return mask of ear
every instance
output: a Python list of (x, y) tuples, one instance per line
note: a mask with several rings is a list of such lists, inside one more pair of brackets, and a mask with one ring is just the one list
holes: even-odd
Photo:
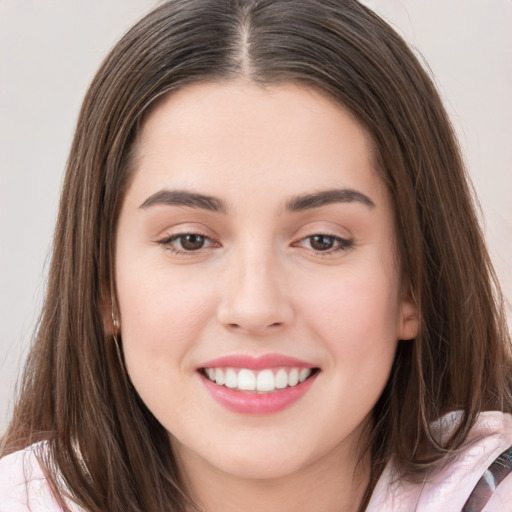
[(112, 309), (111, 304), (110, 306), (110, 301), (106, 300), (105, 296), (102, 296), (101, 300), (100, 309), (102, 320), (103, 329), (106, 336), (108, 337), (113, 335)]
[(404, 293), (404, 297), (400, 306), (400, 310), (398, 322), (397, 338), (401, 340), (409, 340), (414, 338), (417, 336), (419, 329), (419, 311), (416, 302), (410, 289), (409, 289)]
[(110, 292), (107, 293), (103, 292), (101, 296), (100, 311), (102, 318), (103, 329), (107, 337), (113, 336), (117, 336), (119, 334), (120, 326), (119, 316), (115, 307), (113, 298), (111, 297)]

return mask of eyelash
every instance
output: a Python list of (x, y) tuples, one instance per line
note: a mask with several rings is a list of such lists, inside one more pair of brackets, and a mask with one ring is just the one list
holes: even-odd
[[(206, 241), (210, 241), (212, 244), (212, 246), (216, 244), (211, 238), (198, 232), (192, 232), (188, 233), (180, 233), (170, 236), (157, 242), (163, 246), (174, 254), (179, 255), (183, 255), (190, 256), (206, 248), (202, 246), (195, 250), (178, 249), (171, 244), (176, 241), (181, 239), (181, 244), (183, 248), (183, 239), (188, 236), (189, 237), (200, 237)], [(209, 249), (212, 247), (208, 247), (205, 249)]]
[[(209, 237), (198, 232), (194, 233), (181, 233), (170, 236), (158, 241), (158, 243), (174, 254), (179, 255), (191, 256), (195, 253), (199, 253), (203, 249), (207, 250), (220, 245)], [(302, 245), (302, 242), (308, 241), (310, 242), (317, 237), (327, 238), (333, 245), (337, 245), (337, 248), (329, 248), (325, 250), (316, 250), (311, 247), (307, 248), (316, 255), (326, 257), (341, 252), (346, 252), (353, 248), (355, 244), (354, 239), (348, 239), (324, 233), (316, 233), (302, 238), (291, 245), (295, 247)], [(188, 250), (183, 248), (183, 241), (185, 237), (198, 237), (210, 242), (210, 246), (206, 247), (202, 246), (195, 250)], [(171, 244), (181, 239), (181, 249), (175, 247)]]
[(356, 242), (352, 239), (341, 238), (341, 237), (324, 233), (316, 233), (303, 238), (293, 244), (295, 246), (305, 241), (309, 241), (310, 242), (317, 237), (321, 237), (325, 239), (330, 239), (333, 245), (337, 245), (337, 248), (330, 248), (326, 250), (316, 250), (311, 247), (307, 248), (316, 254), (314, 255), (318, 255), (326, 257), (340, 252), (346, 252), (353, 248)]

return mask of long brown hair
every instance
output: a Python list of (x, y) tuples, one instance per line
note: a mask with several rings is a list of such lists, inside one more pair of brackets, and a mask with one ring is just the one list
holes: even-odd
[[(118, 213), (133, 170), (133, 153), (137, 135), (148, 111), (161, 96), (195, 82), (232, 80), (241, 77), (262, 85), (293, 81), (319, 90), (348, 108), (365, 128), (373, 142), (377, 170), (388, 187), (395, 214), (398, 252), (403, 275), (420, 310), (420, 332), (414, 341), (400, 342), (390, 379), (374, 411), (374, 425), (371, 437), (372, 478), (365, 502), (390, 456), (406, 476), (444, 462), (446, 455), (460, 447), (479, 412), (486, 410), (511, 411), (512, 369), (510, 343), (499, 290), (476, 217), (471, 192), (453, 131), (432, 81), (402, 39), (374, 13), (353, 0), (171, 0), (147, 15), (120, 40), (102, 65), (85, 96), (69, 158), (55, 234), (46, 299), (25, 372), (14, 415), (3, 440), (2, 456), (41, 440), (47, 440), (48, 451), (44, 462), (57, 490), (61, 481), (73, 499), (90, 512), (155, 512), (192, 510), (192, 502), (186, 498), (166, 432), (138, 397), (125, 372), (121, 355), (104, 320), (110, 301), (115, 232)], [(442, 445), (431, 432), (431, 422), (452, 409), (463, 411), (453, 435)]]

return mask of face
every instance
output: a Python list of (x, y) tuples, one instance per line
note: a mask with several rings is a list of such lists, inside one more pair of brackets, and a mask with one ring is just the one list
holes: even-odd
[(395, 254), (393, 216), (385, 188), (373, 166), (371, 146), (362, 127), (342, 108), (317, 92), (291, 84), (265, 88), (235, 82), (193, 85), (167, 97), (148, 117), (140, 136), (134, 176), (123, 203), (117, 231), (116, 277), (122, 341), (129, 375), (143, 401), (169, 433), (173, 450), (184, 468), (207, 468), (243, 477), (278, 478), (353, 452), (389, 375), (398, 339), (414, 338), (417, 327), (416, 310), (403, 293)]

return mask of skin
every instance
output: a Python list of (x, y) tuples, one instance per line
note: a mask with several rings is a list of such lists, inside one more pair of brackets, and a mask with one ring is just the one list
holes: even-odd
[[(151, 112), (139, 136), (134, 176), (123, 203), (117, 233), (116, 280), (123, 347), (130, 378), (144, 402), (169, 432), (171, 445), (191, 493), (206, 511), (354, 511), (359, 504), (370, 474), (367, 456), (358, 467), (372, 409), (388, 379), (398, 339), (413, 339), (418, 329), (417, 311), (402, 287), (395, 254), (393, 215), (385, 186), (374, 170), (370, 139), (357, 122), (341, 107), (319, 93), (290, 83), (263, 89), (243, 81), (192, 85), (168, 96)], [(196, 369), (210, 359), (236, 354), (257, 356), (270, 353), (289, 355), (321, 368), (309, 391), (287, 409), (268, 415), (246, 415), (227, 410), (208, 394)], [(291, 212), (286, 205), (295, 197), (332, 189), (348, 189), (365, 195), (373, 204), (358, 200), (331, 203)], [(215, 197), (224, 203), (219, 211), (184, 205), (165, 204), (154, 195), (163, 190), (182, 190)], [(205, 244), (197, 249), (184, 251), (182, 233), (203, 235)], [(320, 234), (328, 236), (321, 251), (311, 237)]]

